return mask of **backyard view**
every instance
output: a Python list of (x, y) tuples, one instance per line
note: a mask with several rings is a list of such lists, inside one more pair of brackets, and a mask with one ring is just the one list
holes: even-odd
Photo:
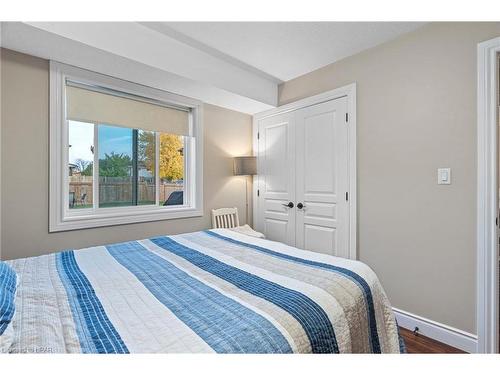
[[(183, 204), (184, 170), (184, 137), (172, 134), (160, 133), (158, 137), (159, 141), (159, 152), (156, 156), (156, 132), (100, 124), (96, 126), (90, 123), (69, 121), (69, 208), (74, 209), (89, 208), (94, 206), (93, 186), (94, 182), (94, 152), (98, 152), (98, 169), (96, 174), (98, 179), (98, 204), (99, 208), (126, 206), (151, 205), (156, 203), (156, 190), (158, 187), (159, 199), (159, 205), (166, 205)], [(157, 159), (159, 164), (159, 186), (156, 185), (156, 165)], [(98, 140), (95, 146), (94, 139)]]

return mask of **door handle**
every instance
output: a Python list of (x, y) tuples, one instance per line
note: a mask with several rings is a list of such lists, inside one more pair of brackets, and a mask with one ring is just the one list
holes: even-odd
[(297, 205), (298, 210), (299, 209), (301, 209), (305, 208), (305, 205), (303, 203), (299, 202)]
[(284, 207), (293, 208), (294, 206), (293, 202), (289, 202), (288, 204), (282, 204)]

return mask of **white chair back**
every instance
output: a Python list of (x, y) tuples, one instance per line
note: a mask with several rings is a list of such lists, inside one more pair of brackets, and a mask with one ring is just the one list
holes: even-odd
[(215, 230), (215, 228), (233, 228), (239, 226), (239, 222), (238, 211), (236, 207), (232, 208), (228, 208), (212, 209), (212, 226)]

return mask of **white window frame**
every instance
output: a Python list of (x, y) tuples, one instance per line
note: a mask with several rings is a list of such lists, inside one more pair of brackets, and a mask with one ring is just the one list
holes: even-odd
[[(49, 205), (49, 232), (55, 232), (88, 228), (182, 218), (203, 216), (203, 106), (200, 101), (166, 92), (161, 90), (126, 81), (64, 64), (50, 61), (50, 110)], [(185, 154), (184, 206), (164, 206), (154, 205), (105, 208), (74, 209), (69, 209), (68, 143), (68, 122), (66, 118), (66, 80), (138, 96), (171, 105), (190, 109), (190, 133), (193, 138), (185, 143), (184, 156)], [(159, 178), (158, 167), (156, 164), (156, 175), (157, 183)], [(97, 185), (94, 177), (94, 193)]]

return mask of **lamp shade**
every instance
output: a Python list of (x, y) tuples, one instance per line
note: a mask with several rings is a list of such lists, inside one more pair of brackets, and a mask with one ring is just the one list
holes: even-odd
[(257, 174), (256, 161), (256, 156), (243, 156), (241, 157), (234, 157), (233, 172), (234, 176), (245, 175), (253, 175)]

